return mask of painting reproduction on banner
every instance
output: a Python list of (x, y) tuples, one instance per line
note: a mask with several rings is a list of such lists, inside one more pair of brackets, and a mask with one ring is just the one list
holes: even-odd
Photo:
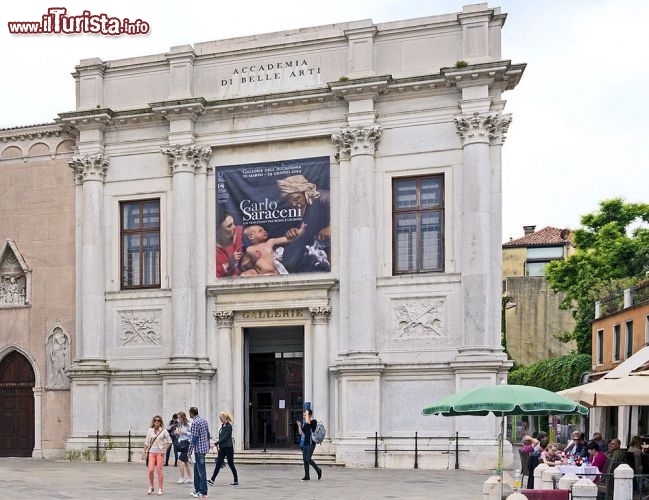
[(216, 277), (279, 275), (313, 272), (329, 272), (331, 268), (330, 185), (330, 157), (311, 158), (218, 167), (216, 173)]

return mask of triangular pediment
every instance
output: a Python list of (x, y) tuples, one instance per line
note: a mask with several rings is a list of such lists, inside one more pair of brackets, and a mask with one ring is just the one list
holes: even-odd
[(18, 249), (14, 241), (8, 238), (3, 245), (0, 254), (0, 274), (5, 275), (23, 275), (26, 273), (31, 271), (25, 261)]

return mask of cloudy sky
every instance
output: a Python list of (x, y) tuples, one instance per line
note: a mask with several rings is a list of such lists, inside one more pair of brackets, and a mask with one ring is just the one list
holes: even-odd
[[(504, 149), (503, 241), (522, 236), (522, 225), (578, 227), (580, 215), (594, 211), (601, 199), (620, 196), (629, 201), (649, 201), (649, 172), (646, 149), (649, 138), (649, 28), (649, 2), (645, 0), (505, 0), (489, 3), (490, 8), (498, 6), (509, 15), (503, 31), (502, 58), (528, 65), (519, 87), (505, 95), (513, 120)], [(0, 128), (49, 122), (60, 112), (74, 110), (74, 85), (70, 74), (80, 59), (98, 57), (104, 60), (167, 52), (170, 46), (361, 19), (383, 22), (459, 11), (471, 1), (447, 0), (331, 0), (314, 2), (306, 0), (254, 0), (209, 2), (194, 0), (123, 1), (106, 2), (69, 0), (55, 3), (33, 0), (26, 2), (5, 2), (0, 15), (0, 55), (3, 59), (0, 80)], [(84, 11), (134, 20), (139, 18), (149, 23), (151, 30), (147, 36), (50, 35), (22, 36), (8, 34), (7, 21), (39, 21), (49, 7), (66, 7), (70, 14), (79, 15)]]

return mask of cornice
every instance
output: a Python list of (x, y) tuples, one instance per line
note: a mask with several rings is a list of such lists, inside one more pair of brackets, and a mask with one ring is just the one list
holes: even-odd
[(4, 129), (0, 129), (0, 141), (7, 142), (24, 141), (50, 137), (60, 137), (74, 139), (73, 135), (69, 134), (67, 127), (56, 123), (50, 123), (46, 124), (36, 125), (31, 126), (19, 127)]
[(158, 102), (149, 104), (151, 111), (156, 114), (164, 116), (166, 118), (170, 119), (176, 116), (180, 117), (190, 115), (196, 116), (200, 114), (205, 110), (206, 102), (204, 98), (199, 97), (195, 98)]
[(390, 75), (384, 75), (386, 76), (348, 80), (327, 83), (334, 96), (350, 101), (364, 99), (376, 99), (378, 95), (386, 91), (392, 79)]
[(206, 296), (215, 296), (219, 294), (228, 292), (241, 294), (250, 293), (257, 294), (260, 290), (267, 291), (285, 291), (288, 285), (291, 290), (311, 290), (315, 289), (330, 290), (336, 288), (339, 280), (330, 278), (320, 279), (314, 279), (294, 278), (288, 277), (278, 278), (258, 278), (254, 280), (238, 279), (227, 280), (227, 279), (220, 280), (218, 284), (214, 285), (207, 285), (206, 290)]

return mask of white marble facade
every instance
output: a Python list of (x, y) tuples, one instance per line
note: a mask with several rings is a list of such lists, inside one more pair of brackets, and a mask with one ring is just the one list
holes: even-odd
[[(77, 133), (77, 153), (70, 162), (76, 180), (77, 328), (76, 352), (67, 373), (71, 381), (71, 429), (67, 449), (86, 449), (89, 434), (116, 435), (143, 432), (153, 414), (169, 415), (194, 404), (215, 426), (217, 411), (227, 409), (234, 413), (236, 447), (246, 448), (246, 417), (244, 332), (247, 328), (296, 326), (304, 330), (304, 396), (328, 426), (325, 448), (347, 465), (372, 466), (374, 457), (368, 436), (381, 435), (381, 466), (412, 467), (412, 454), (388, 451), (400, 447), (398, 437), (418, 435), (445, 438), (457, 432), (476, 438), (471, 451), (495, 462), (497, 425), (494, 419), (423, 417), (420, 409), (444, 395), (463, 388), (496, 383), (504, 379), (510, 365), (500, 345), (500, 152), (511, 117), (504, 114), (503, 92), (515, 88), (525, 67), (501, 58), (500, 33), (506, 15), (481, 3), (454, 14), (379, 24), (366, 20), (258, 36), (172, 47), (168, 53), (114, 61), (82, 60), (76, 69), (78, 109), (60, 115), (61, 125)], [(330, 272), (228, 279), (215, 278), (215, 174), (225, 165), (330, 156), (332, 252)], [(444, 174), (443, 272), (394, 275), (392, 267), (392, 180), (401, 176)], [(120, 201), (160, 199), (161, 287), (156, 289), (120, 290)], [(450, 455), (421, 453), (419, 467), (447, 468)], [(433, 439), (420, 447), (440, 447)], [(482, 469), (488, 462), (473, 460)]]

